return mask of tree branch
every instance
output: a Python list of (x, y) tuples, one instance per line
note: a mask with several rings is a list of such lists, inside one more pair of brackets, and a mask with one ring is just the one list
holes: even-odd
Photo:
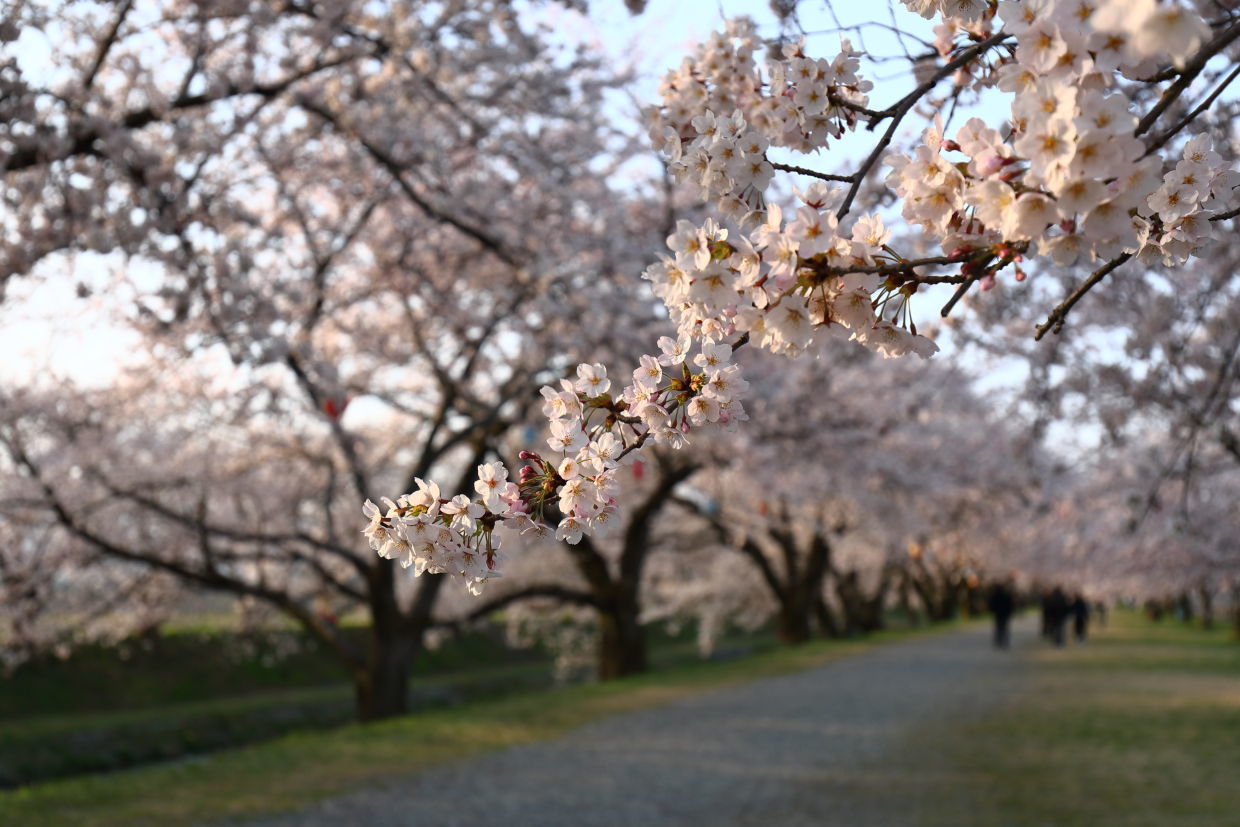
[(1075, 304), (1088, 292), (1108, 275), (1133, 257), (1131, 253), (1123, 253), (1096, 270), (1049, 314), (1048, 318), (1036, 329), (1035, 340), (1041, 340), (1045, 334), (1053, 328), (1053, 332), (1057, 334), (1061, 331), (1065, 318)]

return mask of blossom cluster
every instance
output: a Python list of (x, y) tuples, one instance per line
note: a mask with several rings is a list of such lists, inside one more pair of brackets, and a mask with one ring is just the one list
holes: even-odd
[(549, 422), (548, 452), (521, 451), (522, 466), (517, 483), (510, 481), (502, 461), (479, 465), (474, 497), (461, 494), (445, 499), (436, 484), (417, 479), (418, 490), (392, 501), (385, 498), (386, 512), (367, 499), (362, 511), (370, 522), (363, 532), (380, 556), (398, 560), (418, 577), (425, 572), (462, 576), (470, 592), (479, 595), (486, 580), (498, 576), (504, 559), (498, 527), (528, 535), (554, 535), (557, 540), (576, 544), (584, 536), (604, 531), (619, 513), (617, 470), (620, 464), (649, 439), (679, 446), (693, 429), (715, 424), (730, 429), (747, 418), (742, 402), (748, 387), (729, 345), (705, 340), (695, 349), (688, 338), (659, 340), (660, 356), (642, 356), (630, 383), (613, 396), (606, 368), (598, 363), (578, 365), (575, 380), (562, 379), (559, 385), (542, 387), (543, 411)]
[[(1017, 44), (1013, 59), (999, 67), (990, 81), (1012, 95), (1012, 136), (1006, 137), (974, 117), (949, 141), (936, 121), (912, 156), (892, 155), (888, 184), (902, 198), (904, 218), (938, 240), (945, 252), (983, 250), (1031, 250), (1061, 266), (1138, 252), (1143, 260), (1181, 263), (1210, 237), (1209, 213), (1225, 207), (1237, 179), (1211, 148), (1207, 134), (1191, 139), (1177, 168), (1163, 175), (1164, 161), (1133, 134), (1138, 124), (1126, 95), (1114, 89), (1116, 71), (1136, 78), (1155, 69), (1161, 60), (1183, 58), (1210, 33), (1203, 21), (1177, 6), (1065, 0), (998, 3), (998, 13)], [(987, 259), (983, 277), (987, 279), (1018, 256), (996, 254)], [(1166, 36), (1151, 37), (1146, 25), (1167, 25)]]
[[(801, 204), (786, 222), (781, 207), (762, 198), (777, 169), (766, 156), (772, 146), (804, 152), (820, 149), (856, 125), (872, 85), (858, 76), (858, 54), (845, 39), (837, 56), (830, 61), (806, 57), (803, 43), (784, 44), (782, 60), (768, 61), (765, 81), (753, 55), (756, 45), (753, 23), (744, 17), (730, 21), (662, 82), (662, 105), (645, 110), (653, 142), (668, 157), (671, 171), (693, 184), (741, 229), (735, 232), (711, 220), (697, 228), (682, 220), (668, 242), (671, 253), (644, 274), (667, 306), (682, 338), (718, 341), (746, 336), (750, 342), (788, 356), (810, 351), (833, 335), (842, 335), (893, 357), (912, 351), (927, 357), (937, 349), (931, 340), (917, 334), (909, 312), (910, 291), (874, 272), (877, 263), (897, 258), (884, 247), (891, 236), (878, 216), (868, 216), (842, 231), (836, 213), (843, 195), (816, 182), (799, 194)], [(849, 268), (867, 268), (872, 272), (848, 272)]]
[(682, 338), (728, 339), (746, 336), (751, 343), (788, 356), (811, 352), (833, 335), (851, 339), (893, 357), (912, 351), (927, 357), (938, 349), (931, 340), (918, 334), (908, 314), (909, 292), (875, 272), (877, 263), (893, 258), (886, 247), (891, 234), (877, 215), (856, 220), (848, 232), (841, 232), (835, 210), (842, 193), (817, 181), (800, 194), (801, 205), (787, 222), (779, 205), (769, 204), (763, 213), (765, 220), (749, 232), (734, 233), (709, 219), (700, 228), (682, 220), (668, 242), (672, 255), (649, 267), (644, 276), (653, 283), (655, 293), (665, 302)]
[(416, 577), (425, 572), (462, 576), (471, 594), (480, 594), (484, 581), (498, 575), (503, 558), (501, 538), (493, 532), (498, 523), (518, 521), (523, 511), (517, 485), (507, 480), (508, 471), (501, 461), (478, 465), (474, 498), (461, 494), (444, 499), (437, 484), (416, 478), (417, 491), (400, 497), (395, 502), (383, 497), (386, 512), (367, 499), (362, 509), (369, 522), (363, 532), (373, 549), (384, 559), (396, 559), (406, 568), (412, 567)]
[[(406, 495), (383, 516), (369, 503), (371, 544), (388, 556), (400, 553), (418, 570), (458, 572), (474, 589), (496, 570), (498, 542), (490, 532), (498, 524), (574, 542), (614, 521), (618, 508), (616, 466), (650, 439), (679, 445), (693, 428), (714, 424), (731, 427), (746, 418), (741, 401), (748, 386), (730, 354), (745, 342), (790, 356), (814, 353), (830, 336), (849, 339), (891, 357), (934, 354), (938, 346), (918, 333), (909, 303), (927, 277), (917, 269), (926, 265), (959, 265), (958, 274), (937, 280), (990, 287), (1001, 270), (1030, 258), (1045, 258), (1059, 266), (1134, 255), (1144, 262), (1181, 263), (1211, 237), (1211, 218), (1229, 210), (1238, 179), (1203, 134), (1186, 141), (1173, 168), (1159, 152), (1184, 124), (1157, 140), (1140, 137), (1149, 127), (1134, 116), (1121, 78), (1147, 79), (1168, 63), (1180, 67), (1211, 35), (1202, 18), (1178, 4), (1146, 0), (904, 0), (911, 11), (943, 15), (935, 46), (943, 58), (957, 53), (957, 83), (991, 86), (1012, 95), (1011, 120), (1003, 132), (974, 117), (948, 139), (938, 118), (911, 154), (889, 154), (887, 184), (899, 198), (903, 219), (943, 249), (944, 257), (910, 260), (891, 247), (892, 235), (880, 216), (846, 217), (859, 188), (909, 106), (871, 111), (855, 50), (845, 40), (833, 61), (810, 59), (801, 43), (789, 44), (761, 70), (754, 55), (761, 44), (750, 20), (734, 19), (663, 80), (661, 105), (646, 109), (651, 138), (677, 176), (697, 186), (725, 221), (679, 222), (668, 240), (669, 251), (644, 273), (676, 324), (678, 335), (659, 340), (660, 354), (643, 356), (630, 384), (615, 395), (602, 365), (580, 365), (575, 380), (542, 389), (551, 455), (525, 450), (518, 483), (508, 483), (494, 465), (479, 468), (501, 490), (490, 499)], [(869, 161), (852, 176), (813, 175), (789, 213), (764, 196), (778, 170), (806, 174), (807, 170), (770, 161), (768, 150), (818, 151), (862, 118), (894, 121)], [(436, 545), (418, 546), (406, 522), (436, 525)], [(992, 61), (986, 51), (1007, 35), (1016, 43)], [(952, 46), (955, 30), (976, 46)], [(996, 11), (1005, 33), (990, 35)]]
[(653, 143), (670, 158), (670, 170), (682, 180), (696, 184), (706, 198), (717, 201), (724, 213), (738, 217), (762, 204), (761, 196), (776, 171), (766, 156), (771, 146), (806, 152), (817, 150), (856, 126), (859, 111), (864, 113), (872, 83), (857, 76), (860, 54), (844, 39), (839, 53), (831, 60), (807, 57), (800, 42), (783, 45), (783, 59), (768, 62), (769, 81), (764, 81), (753, 54), (759, 43), (752, 21), (744, 17), (728, 20), (723, 31), (715, 33), (676, 69), (667, 74), (660, 85), (662, 104), (645, 110)]

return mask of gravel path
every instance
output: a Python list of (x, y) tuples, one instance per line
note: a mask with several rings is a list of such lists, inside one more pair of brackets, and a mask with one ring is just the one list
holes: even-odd
[[(941, 794), (934, 813), (918, 812), (927, 784), (958, 783), (936, 760), (931, 732), (999, 701), (1021, 678), (1020, 648), (1034, 637), (1029, 619), (1016, 625), (1016, 653), (996, 653), (989, 648), (986, 629), (976, 628), (887, 645), (801, 673), (758, 681), (595, 722), (552, 742), (517, 747), (431, 770), (381, 788), (359, 791), (261, 824), (270, 827), (293, 825), (383, 825), (558, 827), (691, 825), (701, 827), (732, 825), (902, 825), (958, 821), (943, 811)], [(960, 799), (961, 817), (967, 813), (967, 790), (953, 791)]]

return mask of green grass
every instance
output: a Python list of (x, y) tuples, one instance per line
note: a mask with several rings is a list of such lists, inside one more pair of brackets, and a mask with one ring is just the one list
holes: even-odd
[[(65, 661), (50, 660), (28, 664), (0, 682), (0, 788), (84, 773), (115, 770), (253, 743), (297, 731), (342, 726), (354, 718), (353, 690), (337, 661), (296, 630), (270, 630), (257, 637), (211, 629), (173, 631), (155, 638), (130, 640), (114, 648), (86, 647)], [(499, 629), (485, 629), (462, 636), (419, 658), (411, 701), (421, 706), (448, 705), (552, 684), (551, 658), (537, 650), (509, 650)]]
[[(35, 716), (122, 711), (174, 704), (190, 704), (256, 693), (347, 684), (347, 676), (337, 659), (301, 630), (274, 628), (251, 634), (203, 626), (167, 630), (157, 637), (129, 639), (114, 645), (84, 645), (66, 660), (47, 658), (25, 664), (0, 681), (0, 720)], [(501, 630), (490, 629), (462, 635), (436, 650), (422, 653), (415, 670), (415, 677), (436, 677), (475, 670), (481, 665), (538, 663), (550, 670), (550, 658), (538, 649), (514, 650), (506, 646)], [(363, 626), (346, 629), (361, 650), (367, 631)]]
[(515, 744), (551, 738), (601, 716), (654, 705), (721, 686), (805, 668), (869, 648), (877, 642), (915, 634), (902, 631), (876, 634), (861, 642), (817, 642), (733, 659), (678, 666), (621, 681), (522, 694), (448, 709), (433, 710), (382, 723), (346, 726), (327, 732), (295, 734), (255, 746), (221, 752), (173, 764), (54, 782), (0, 794), (0, 823), (26, 825), (169, 825), (287, 810), (382, 779)]
[(1115, 612), (1110, 627), (1095, 634), (1087, 644), (1062, 650), (1040, 649), (1032, 656), (1026, 683), (1013, 702), (962, 727), (934, 734), (955, 766), (945, 787), (964, 787), (973, 807), (968, 824), (988, 825), (1137, 826), (1240, 824), (1240, 647), (1224, 629), (1209, 632), (1167, 620), (1157, 625), (1133, 613)]
[[(92, 772), (112, 771), (255, 743), (299, 731), (328, 729), (352, 722), (355, 714), (352, 688), (325, 654), (294, 639), (292, 653), (263, 672), (267, 654), (224, 630), (177, 630), (151, 641), (129, 641), (115, 651), (87, 649), (68, 661), (34, 664), (0, 686), (0, 709), (9, 708), (10, 717), (0, 716), (0, 790)], [(460, 636), (420, 658), (409, 698), (412, 708), (429, 709), (552, 687), (554, 680), (551, 658), (538, 650), (514, 650), (504, 646), (501, 631), (491, 627)], [(648, 630), (651, 663), (658, 668), (699, 660), (692, 629), (682, 629), (676, 635), (655, 626)], [(719, 654), (762, 651), (777, 646), (773, 633), (727, 635), (720, 643)], [(196, 682), (206, 669), (214, 669), (213, 677)], [(127, 699), (122, 697), (127, 679), (133, 687)], [(293, 635), (291, 630), (276, 630), (277, 635)], [(124, 699), (128, 708), (114, 708)]]

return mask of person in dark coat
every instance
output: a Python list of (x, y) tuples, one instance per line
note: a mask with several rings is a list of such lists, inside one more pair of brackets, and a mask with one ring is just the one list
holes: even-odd
[(1089, 604), (1082, 595), (1076, 594), (1069, 608), (1073, 619), (1073, 628), (1075, 640), (1079, 643), (1086, 640), (1090, 610)]
[(1041, 620), (1040, 633), (1043, 638), (1051, 639), (1051, 589), (1044, 587), (1040, 590), (1040, 612)]
[(1065, 645), (1065, 627), (1069, 614), (1070, 604), (1063, 590), (1056, 586), (1048, 596), (1045, 608), (1049, 630), (1049, 636), (1053, 644), (1059, 648)]
[(999, 582), (992, 587), (988, 601), (988, 607), (993, 616), (994, 622), (994, 647), (1005, 650), (1010, 644), (1010, 622), (1015, 603), (1014, 594), (1009, 582)]

